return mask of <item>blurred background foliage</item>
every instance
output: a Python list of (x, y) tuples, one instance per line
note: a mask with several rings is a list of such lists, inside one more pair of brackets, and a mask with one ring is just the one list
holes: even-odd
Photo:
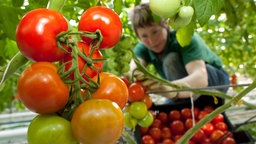
[[(195, 20), (196, 26), (194, 30), (200, 34), (213, 51), (215, 51), (222, 59), (226, 69), (230, 75), (236, 74), (252, 78), (255, 74), (256, 64), (255, 66), (256, 56), (255, 58), (256, 52), (255, 48), (256, 42), (255, 38), (256, 30), (256, 0), (203, 0), (203, 2), (209, 4), (214, 8), (214, 4), (218, 2), (222, 4), (218, 6), (219, 10), (214, 13), (210, 13), (209, 18), (204, 24), (200, 23)], [(75, 28), (83, 11), (92, 6), (99, 5), (103, 5), (111, 8), (116, 11), (119, 15), (123, 24), (123, 35), (119, 43), (112, 49), (102, 53), (109, 59), (107, 60), (108, 66), (103, 70), (109, 71), (115, 74), (120, 75), (129, 68), (128, 64), (132, 54), (126, 51), (131, 48), (139, 41), (136, 38), (128, 19), (128, 15), (129, 9), (138, 4), (141, 3), (141, 0), (66, 0), (66, 1), (61, 12)], [(15, 33), (17, 24), (25, 13), (33, 9), (47, 7), (48, 0), (0, 0), (0, 70), (0, 75), (4, 70), (6, 65), (10, 60), (18, 51), (15, 39)], [(24, 107), (16, 100), (16, 84), (19, 72), (15, 74), (1, 85), (0, 86), (0, 112), (7, 108), (11, 109), (22, 108)], [(202, 0), (194, 0), (193, 6), (195, 7), (198, 2), (199, 4)], [(184, 4), (191, 0), (183, 0)]]

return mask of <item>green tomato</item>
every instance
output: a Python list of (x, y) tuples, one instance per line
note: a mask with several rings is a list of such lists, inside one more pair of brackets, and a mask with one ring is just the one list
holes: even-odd
[(136, 101), (131, 103), (129, 111), (132, 116), (137, 119), (141, 119), (145, 117), (147, 113), (148, 112), (147, 107), (145, 103), (140, 101)]
[(150, 8), (152, 11), (154, 13), (159, 16), (163, 18), (168, 18), (173, 16), (177, 14), (179, 10), (179, 9), (181, 6), (181, 0), (160, 0), (162, 1), (156, 0), (150, 0), (149, 4)]
[(182, 6), (179, 11), (178, 15), (182, 18), (192, 18), (193, 14), (194, 14), (194, 10), (192, 6)]
[(78, 143), (74, 137), (71, 130), (71, 125), (69, 121), (57, 115), (51, 114), (53, 115), (37, 115), (31, 122), (28, 128), (27, 136), (28, 142), (28, 143), (35, 144), (78, 144)]
[(124, 125), (125, 127), (135, 129), (136, 126), (138, 121), (136, 120), (138, 119), (133, 118), (131, 114), (129, 112), (125, 112), (124, 115)]
[(192, 19), (192, 17), (190, 18), (182, 18), (179, 16), (175, 16), (170, 18), (170, 22), (172, 23), (173, 27), (178, 27), (176, 28), (184, 27), (190, 23)]
[(148, 127), (153, 123), (154, 119), (152, 113), (148, 111), (145, 117), (142, 119), (138, 121), (138, 125), (140, 125), (142, 127)]

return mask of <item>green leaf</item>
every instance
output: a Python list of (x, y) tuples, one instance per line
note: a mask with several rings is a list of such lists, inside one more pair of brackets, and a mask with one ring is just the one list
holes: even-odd
[(0, 85), (2, 85), (4, 81), (10, 77), (14, 73), (22, 66), (28, 62), (28, 61), (19, 51), (10, 61), (5, 68), (4, 72), (2, 73), (0, 73)]
[(24, 1), (25, 0), (12, 0), (12, 3), (14, 7), (21, 7), (23, 5)]
[(222, 7), (223, 3), (223, 0), (193, 0), (193, 3), (195, 10), (196, 15), (200, 25), (202, 26), (207, 23), (210, 17), (215, 14), (219, 12)]
[(189, 45), (191, 41), (193, 33), (194, 33), (194, 24), (192, 23), (188, 25), (177, 30), (176, 36), (179, 43), (182, 47)]
[(0, 5), (0, 20), (2, 24), (0, 24), (0, 30), (3, 30), (4, 32), (8, 37), (9, 38), (13, 40), (15, 40), (16, 25), (17, 27), (19, 20), (19, 19), (18, 15), (22, 12), (21, 11), (13, 7), (11, 7)]
[[(49, 0), (28, 0), (29, 2), (29, 6), (32, 6), (32, 9), (39, 8), (46, 8)], [(59, 0), (55, 0), (57, 1)]]
[(114, 10), (118, 15), (122, 12), (122, 8), (123, 2), (122, 0), (114, 0)]

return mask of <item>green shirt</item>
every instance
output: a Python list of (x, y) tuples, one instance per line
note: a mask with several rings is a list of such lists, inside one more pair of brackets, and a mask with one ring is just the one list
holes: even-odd
[(165, 77), (164, 75), (162, 63), (164, 58), (171, 52), (175, 52), (180, 53), (183, 64), (185, 65), (191, 61), (196, 60), (200, 60), (200, 59), (204, 60), (207, 64), (210, 64), (217, 68), (221, 68), (222, 66), (222, 62), (220, 58), (213, 52), (210, 49), (205, 43), (201, 37), (196, 33), (193, 36), (191, 42), (188, 46), (182, 47), (179, 44), (176, 37), (176, 31), (171, 31), (168, 38), (165, 50), (161, 59), (158, 59), (156, 54), (152, 51), (149, 49), (142, 43), (137, 44), (134, 49), (134, 52), (137, 56), (138, 57), (142, 59), (149, 64), (152, 63), (155, 67), (158, 73), (163, 77)]

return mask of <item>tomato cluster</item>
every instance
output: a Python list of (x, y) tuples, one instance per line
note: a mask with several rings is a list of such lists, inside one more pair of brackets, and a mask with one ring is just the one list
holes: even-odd
[(124, 125), (124, 118), (122, 110), (128, 101), (128, 97), (129, 93), (126, 84), (118, 76), (106, 72), (102, 72), (104, 60), (100, 50), (110, 49), (119, 42), (122, 32), (122, 24), (117, 14), (112, 10), (103, 6), (95, 6), (85, 10), (80, 19), (78, 26), (78, 30), (69, 30), (68, 22), (62, 14), (54, 10), (43, 8), (36, 9), (29, 12), (23, 16), (17, 28), (16, 35), (18, 48), (23, 55), (31, 62), (20, 75), (18, 82), (18, 96), (22, 103), (30, 110), (39, 114), (31, 122), (28, 129), (28, 143), (75, 143), (84, 143), (89, 144), (102, 143), (111, 144), (117, 141), (121, 135)]
[[(198, 107), (194, 107), (193, 111), (189, 108), (185, 107), (181, 109), (173, 109), (169, 111), (151, 111), (154, 116), (154, 120), (152, 124), (148, 127), (139, 127), (139, 131), (141, 135), (142, 144), (173, 144), (179, 140), (188, 129), (189, 129), (208, 114), (212, 112), (215, 109), (211, 105), (207, 105), (203, 107), (205, 108), (199, 109)], [(217, 141), (218, 143), (227, 144), (227, 142), (230, 144), (234, 144), (236, 143), (232, 135), (232, 134), (227, 138), (221, 141), (218, 141), (220, 137), (226, 133), (229, 132), (227, 123), (225, 121), (223, 114), (219, 114), (203, 126), (193, 135), (189, 141), (189, 144), (209, 144), (213, 143)]]

